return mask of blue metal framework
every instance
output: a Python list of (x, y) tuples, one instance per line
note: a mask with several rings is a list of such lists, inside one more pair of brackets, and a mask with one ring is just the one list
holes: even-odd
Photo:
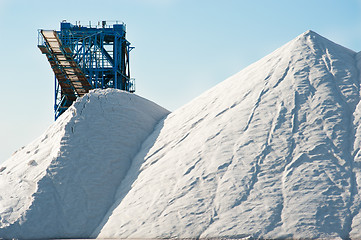
[[(115, 88), (130, 92), (135, 92), (135, 86), (134, 79), (130, 78), (129, 57), (130, 52), (133, 48), (126, 39), (126, 28), (125, 23), (109, 25), (104, 21), (100, 22), (95, 26), (83, 26), (79, 24), (74, 25), (63, 20), (60, 25), (60, 31), (52, 31), (40, 30), (38, 46), (42, 52), (47, 55), (48, 59), (55, 74), (55, 103), (54, 107), (56, 119), (70, 106), (75, 99), (92, 89), (99, 88)], [(83, 78), (87, 80), (84, 83)]]

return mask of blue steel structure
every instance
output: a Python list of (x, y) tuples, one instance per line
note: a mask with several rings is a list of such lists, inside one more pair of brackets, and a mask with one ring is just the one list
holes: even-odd
[(100, 22), (95, 26), (83, 26), (79, 24), (74, 25), (63, 20), (60, 25), (60, 31), (46, 30), (39, 30), (39, 41), (38, 46), (42, 53), (46, 55), (55, 75), (55, 102), (54, 106), (55, 116), (56, 120), (77, 98), (82, 96), (92, 89), (99, 88), (115, 88), (130, 92), (135, 92), (135, 86), (134, 79), (130, 78), (129, 56), (130, 52), (133, 48), (126, 39), (126, 28), (125, 23), (109, 25), (104, 21)]

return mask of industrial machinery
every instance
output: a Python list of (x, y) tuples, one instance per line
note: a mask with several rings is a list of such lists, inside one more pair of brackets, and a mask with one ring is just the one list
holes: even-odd
[(54, 106), (55, 116), (55, 121), (75, 101), (77, 97), (81, 97), (92, 89), (99, 88), (114, 88), (130, 92), (135, 92), (135, 87), (134, 79), (130, 78), (129, 57), (130, 52), (133, 48), (126, 39), (126, 28), (125, 24), (116, 22), (109, 26), (106, 21), (102, 21), (92, 27), (91, 23), (86, 26), (82, 25), (78, 22), (74, 25), (63, 20), (60, 25), (60, 31), (48, 30), (39, 30), (38, 37), (38, 46), (42, 53), (46, 55), (55, 75), (55, 102)]

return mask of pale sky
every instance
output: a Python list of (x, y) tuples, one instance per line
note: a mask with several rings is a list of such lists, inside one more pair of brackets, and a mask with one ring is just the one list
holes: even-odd
[(58, 30), (62, 19), (71, 22), (80, 21), (121, 20), (127, 25), (127, 37), (134, 47), (131, 57), (131, 74), (136, 80), (136, 94), (149, 99), (172, 111), (185, 104), (203, 92), (271, 52), (306, 31), (310, 29), (333, 41), (358, 52), (361, 48), (361, 0), (226, 0), (222, 1), (204, 0), (115, 0), (89, 1), (0, 0), (0, 50), (1, 54), (0, 63), (1, 77), (0, 99), (2, 108), (0, 120), (0, 163), (10, 157), (12, 153), (41, 135), (53, 122), (54, 77), (50, 65), (37, 47), (37, 29), (51, 29)]

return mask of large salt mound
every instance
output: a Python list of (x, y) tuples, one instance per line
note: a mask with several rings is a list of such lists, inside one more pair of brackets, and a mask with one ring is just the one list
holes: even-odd
[(115, 192), (130, 166), (132, 159), (139, 149), (143, 141), (153, 130), (158, 121), (170, 112), (149, 101), (132, 94), (112, 89), (106, 90), (95, 90), (80, 99), (53, 124), (43, 135), (15, 154), (0, 166), (0, 238), (76, 238), (88, 237), (98, 224), (114, 201)]
[(168, 111), (138, 96), (114, 90), (96, 90), (80, 99), (50, 127), (48, 131), (0, 166), (0, 238), (79, 238), (83, 237), (116, 238), (199, 238), (223, 237), (236, 238), (246, 237), (263, 238), (361, 238), (361, 121), (360, 84), (361, 55), (327, 40), (312, 31), (308, 31), (259, 61), (206, 92), (188, 104), (167, 116)]
[(360, 116), (360, 81), (355, 52), (338, 45), (312, 32), (308, 31), (264, 58), (223, 82), (168, 116), (165, 120), (147, 140), (133, 161), (132, 166), (117, 192), (117, 200), (93, 235), (102, 238), (160, 238), (217, 237), (306, 238), (361, 237), (361, 220), (359, 191), (361, 178), (359, 150), (361, 141)]

